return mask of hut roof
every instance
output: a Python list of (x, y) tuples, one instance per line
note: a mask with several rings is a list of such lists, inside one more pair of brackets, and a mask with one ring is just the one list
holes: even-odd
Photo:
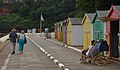
[(72, 25), (81, 25), (82, 18), (70, 18)]
[(114, 6), (119, 13), (120, 13), (120, 6)]
[(104, 17), (107, 16), (108, 12), (107, 10), (103, 11), (102, 10), (100, 11), (96, 11), (99, 13), (100, 17)]
[(87, 13), (88, 17), (90, 20), (91, 21), (93, 21), (94, 17), (95, 14), (93, 13)]

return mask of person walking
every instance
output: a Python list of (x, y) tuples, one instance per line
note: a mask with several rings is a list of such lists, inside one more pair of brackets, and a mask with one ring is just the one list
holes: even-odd
[(26, 36), (24, 30), (22, 30), (18, 37), (19, 41), (18, 39), (19, 49), (19, 54), (22, 54), (23, 53), (24, 45), (24, 43), (25, 45), (27, 41), (26, 40)]
[(15, 52), (16, 40), (18, 38), (16, 32), (17, 30), (14, 28), (13, 28), (9, 36), (11, 44), (12, 44), (12, 53), (10, 54), (15, 54)]

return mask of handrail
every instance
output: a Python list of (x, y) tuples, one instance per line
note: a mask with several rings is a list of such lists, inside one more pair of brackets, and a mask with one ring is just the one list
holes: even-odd
[(2, 43), (6, 41), (8, 38), (9, 40), (9, 34), (5, 36), (4, 35), (1, 39), (0, 37), (0, 43)]

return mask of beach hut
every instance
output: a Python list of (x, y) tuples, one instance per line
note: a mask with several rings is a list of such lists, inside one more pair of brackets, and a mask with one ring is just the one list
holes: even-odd
[(64, 20), (63, 23), (63, 41), (66, 45), (67, 43), (67, 20)]
[(61, 21), (62, 27), (62, 42), (64, 42), (64, 21)]
[(108, 36), (110, 37), (110, 42), (109, 40), (110, 46), (110, 57), (119, 57), (120, 55), (120, 6), (116, 6), (112, 5), (109, 11), (109, 12), (106, 17), (101, 17), (98, 19), (105, 21), (106, 21), (106, 31)]
[(60, 24), (61, 23), (57, 22), (58, 34), (58, 39), (56, 40), (60, 40)]
[(65, 34), (64, 29), (64, 21), (61, 21), (62, 27), (62, 42), (64, 42), (64, 32)]
[(58, 25), (59, 24), (55, 23), (55, 39), (58, 39)]
[(63, 40), (62, 36), (63, 38), (62, 29), (62, 22), (63, 21), (59, 22), (59, 39), (57, 40), (62, 41)]
[(68, 23), (67, 30), (67, 44), (73, 46), (82, 46), (83, 45), (83, 41), (82, 37), (83, 39), (82, 30), (81, 20), (83, 19), (80, 18), (68, 18), (68, 22), (67, 25)]
[(85, 13), (84, 17), (83, 17), (81, 25), (82, 23), (83, 27), (83, 48), (85, 49), (89, 47), (87, 46), (89, 46), (91, 41), (93, 38), (93, 26), (92, 22), (94, 17), (94, 13)]
[(104, 40), (105, 39), (105, 35), (104, 35), (106, 32), (106, 26), (105, 22), (98, 19), (99, 17), (103, 17), (107, 15), (108, 13), (108, 11), (96, 11), (96, 12), (93, 19), (92, 24), (93, 22), (93, 38), (94, 40), (98, 40), (103, 39)]

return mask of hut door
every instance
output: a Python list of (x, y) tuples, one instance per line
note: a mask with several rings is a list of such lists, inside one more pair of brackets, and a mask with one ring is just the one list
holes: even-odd
[(111, 31), (111, 53), (112, 57), (119, 57), (119, 53), (118, 44), (118, 40), (119, 26), (119, 21), (111, 21), (110, 25)]

